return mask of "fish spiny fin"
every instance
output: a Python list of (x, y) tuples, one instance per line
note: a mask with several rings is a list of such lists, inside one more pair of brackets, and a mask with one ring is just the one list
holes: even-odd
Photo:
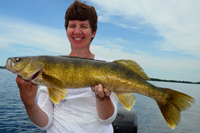
[(177, 126), (180, 121), (180, 115), (181, 111), (187, 110), (189, 108), (195, 103), (195, 99), (183, 93), (169, 89), (161, 88), (165, 90), (169, 95), (166, 100), (165, 104), (160, 104), (157, 102), (158, 105), (164, 118), (171, 129), (173, 129)]
[(88, 60), (95, 61), (106, 62), (106, 61), (95, 59), (87, 58), (74, 56), (70, 56), (60, 55), (59, 57), (69, 58), (74, 59)]
[(60, 102), (60, 99), (64, 99), (66, 95), (67, 91), (67, 89), (63, 89), (57, 88), (47, 87), (48, 92), (49, 96), (52, 101), (53, 102), (57, 104)]
[(140, 65), (135, 62), (136, 61), (130, 60), (115, 60), (117, 61), (112, 61), (115, 63), (125, 67), (132, 71), (142, 78), (147, 80), (151, 80), (149, 78), (144, 71), (140, 66)]
[(48, 75), (43, 72), (42, 75), (43, 80), (47, 82), (51, 85), (57, 88), (64, 88), (63, 83), (58, 79), (50, 75)]
[(78, 59), (82, 59), (93, 60), (95, 59), (87, 58), (80, 57), (74, 56), (69, 56), (61, 55), (59, 57), (69, 58)]
[(115, 93), (116, 96), (121, 103), (126, 109), (130, 111), (133, 106), (135, 103), (136, 99), (134, 95), (132, 94), (134, 93)]

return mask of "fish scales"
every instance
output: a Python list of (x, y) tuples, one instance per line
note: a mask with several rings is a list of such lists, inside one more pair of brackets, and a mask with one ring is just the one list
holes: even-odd
[(167, 88), (163, 88), (157, 87), (145, 81), (149, 79), (140, 66), (136, 62), (129, 60), (118, 60), (111, 62), (107, 62), (89, 59), (63, 56), (33, 56), (31, 57), (18, 57), (8, 58), (6, 65), (6, 68), (10, 71), (16, 74), (29, 81), (39, 85), (43, 85), (47, 86), (48, 93), (52, 101), (57, 104), (59, 103), (61, 99), (65, 98), (67, 92), (66, 88), (79, 88), (91, 86), (101, 84), (108, 89), (114, 93), (122, 104), (127, 110), (131, 109), (135, 102), (135, 98), (133, 93), (138, 93), (153, 98), (157, 103), (159, 107), (164, 118), (169, 126), (173, 129), (177, 126), (180, 120), (180, 112), (189, 108), (190, 108), (195, 101), (193, 98), (185, 94)]
[[(108, 62), (92, 60), (88, 60), (86, 59), (82, 60), (74, 58), (70, 58), (66, 61), (65, 57), (61, 60), (54, 59), (54, 61), (51, 61), (52, 57), (47, 57), (44, 63), (47, 62), (52, 64), (47, 65), (50, 66), (54, 64), (63, 64), (52, 67), (55, 69), (59, 72), (57, 76), (56, 77), (61, 80), (65, 83), (64, 88), (80, 88), (82, 87), (95, 85), (100, 83), (104, 86), (110, 90), (114, 92), (130, 92), (139, 93), (148, 96), (161, 103), (166, 101), (164, 100), (167, 96), (166, 90), (162, 89), (159, 88), (147, 82), (143, 79), (125, 67), (119, 65), (112, 62)], [(52, 74), (56, 73), (57, 72), (53, 72)], [(61, 67), (62, 69), (59, 68)]]

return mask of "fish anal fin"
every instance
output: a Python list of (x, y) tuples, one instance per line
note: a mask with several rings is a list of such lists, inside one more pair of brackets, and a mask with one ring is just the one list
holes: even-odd
[(67, 89), (63, 89), (57, 88), (47, 87), (48, 92), (49, 96), (52, 101), (53, 102), (57, 104), (60, 102), (60, 99), (64, 99), (66, 95), (67, 91)]
[(116, 61), (112, 61), (115, 63), (125, 67), (132, 71), (142, 78), (147, 80), (151, 80), (150, 79), (146, 74), (139, 64), (138, 65), (135, 61), (131, 60), (114, 60)]
[(42, 75), (43, 80), (47, 82), (52, 86), (59, 88), (64, 88), (63, 82), (56, 78), (50, 75), (46, 74), (43, 72)]
[(135, 103), (136, 99), (134, 95), (132, 94), (134, 93), (115, 93), (116, 96), (121, 103), (126, 109), (130, 111), (133, 106)]
[(176, 91), (170, 89), (162, 88), (163, 89), (168, 93), (168, 97), (167, 97), (165, 102), (163, 103), (161, 103), (157, 102), (158, 105), (165, 120), (171, 129), (173, 129), (177, 126), (180, 121), (181, 113), (180, 115), (181, 111), (182, 111), (186, 110), (192, 106), (193, 103), (194, 105), (195, 99), (183, 93)]

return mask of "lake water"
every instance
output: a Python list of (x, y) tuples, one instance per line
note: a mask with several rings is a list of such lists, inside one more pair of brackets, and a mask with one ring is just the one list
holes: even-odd
[(174, 83), (163, 82), (159, 82), (151, 81), (151, 83), (155, 85), (160, 87), (169, 88), (182, 92), (191, 96), (196, 100), (195, 104), (189, 109), (185, 111), (182, 111), (181, 115), (181, 119), (179, 125), (173, 130), (168, 126), (163, 117), (155, 101), (152, 99), (143, 95), (135, 94), (137, 100), (135, 105), (134, 106), (135, 111), (136, 109), (137, 117), (138, 117), (139, 133), (199, 133), (200, 131), (200, 85), (194, 84)]
[[(143, 95), (135, 94), (137, 101), (134, 107), (135, 111), (136, 110), (138, 122), (138, 132), (141, 133), (199, 133), (200, 129), (200, 85), (189, 84), (173, 83), (159, 82), (155, 82), (151, 81), (151, 83), (157, 86), (161, 87), (170, 88), (188, 94), (196, 99), (196, 103), (188, 110), (181, 113), (181, 120), (178, 126), (173, 130), (170, 129), (166, 123), (155, 101), (152, 99)], [(6, 132), (7, 133), (19, 132), (20, 133), (44, 133), (32, 124), (27, 115), (23, 104), (20, 98), (19, 91), (16, 84), (15, 79), (16, 79), (16, 75), (4, 69), (0, 69), (0, 133)]]

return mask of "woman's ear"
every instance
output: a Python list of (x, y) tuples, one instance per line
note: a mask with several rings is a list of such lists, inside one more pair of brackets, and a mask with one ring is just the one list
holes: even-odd
[(96, 34), (96, 32), (95, 30), (92, 34), (92, 38), (94, 38)]

